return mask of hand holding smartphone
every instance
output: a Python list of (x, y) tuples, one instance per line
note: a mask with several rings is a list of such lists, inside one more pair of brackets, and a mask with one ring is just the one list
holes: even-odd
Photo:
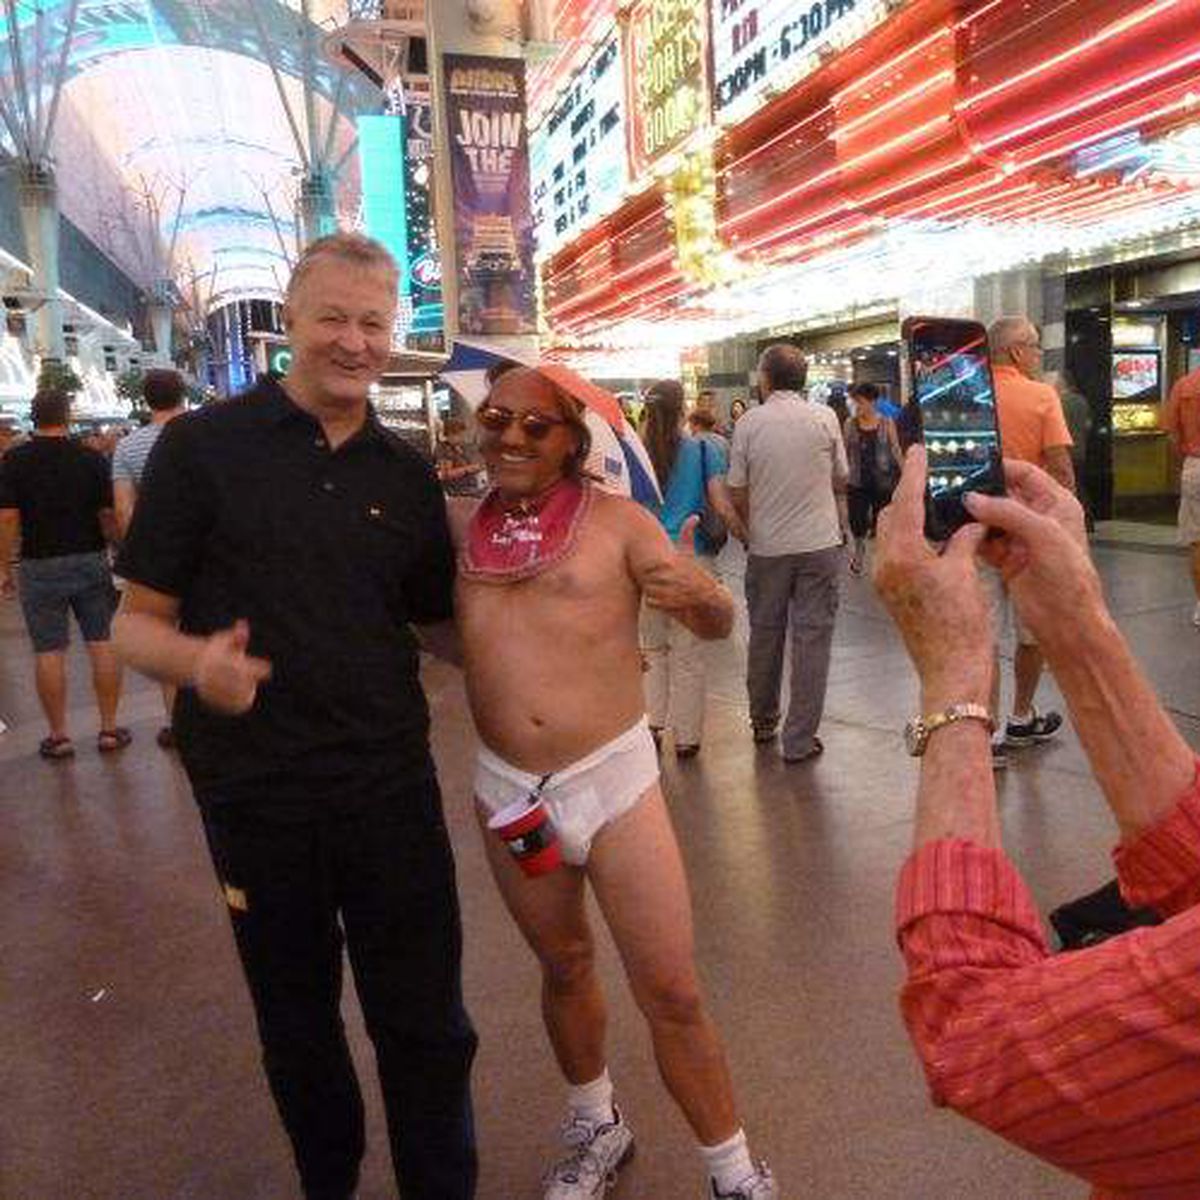
[(976, 321), (929, 317), (909, 317), (902, 326), (907, 392), (907, 423), (918, 430), (927, 452), (926, 534), (931, 540), (943, 541), (972, 519), (962, 502), (965, 493), (973, 491), (999, 496), (1005, 493), (998, 417), (986, 328)]

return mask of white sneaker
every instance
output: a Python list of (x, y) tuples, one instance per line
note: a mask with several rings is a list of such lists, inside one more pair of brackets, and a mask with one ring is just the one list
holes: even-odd
[(1194, 608), (1192, 616), (1192, 624), (1195, 626), (1200, 627), (1200, 602), (1197, 602)]
[(709, 1200), (778, 1200), (779, 1193), (777, 1184), (772, 1173), (765, 1162), (760, 1162), (754, 1175), (741, 1183), (731, 1192), (721, 1192), (717, 1190), (715, 1182), (710, 1179), (709, 1190)]
[(546, 1176), (544, 1200), (587, 1200), (600, 1196), (615, 1183), (618, 1171), (634, 1153), (634, 1139), (630, 1130), (614, 1105), (615, 1120), (598, 1125), (584, 1118), (570, 1117), (563, 1123), (561, 1137), (570, 1153), (557, 1163)]

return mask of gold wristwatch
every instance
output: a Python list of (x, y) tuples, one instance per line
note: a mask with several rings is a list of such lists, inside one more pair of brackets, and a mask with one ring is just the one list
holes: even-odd
[(916, 717), (906, 724), (904, 731), (905, 746), (910, 755), (918, 757), (924, 754), (930, 735), (938, 729), (961, 720), (976, 720), (984, 722), (990, 734), (996, 728), (991, 714), (985, 706), (970, 702), (951, 704), (939, 712)]

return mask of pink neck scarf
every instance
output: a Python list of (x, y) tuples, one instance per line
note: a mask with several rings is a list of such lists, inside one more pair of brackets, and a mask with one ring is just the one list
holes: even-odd
[(470, 520), (466, 542), (460, 554), (460, 570), (464, 577), (499, 583), (516, 581), (537, 575), (567, 558), (576, 547), (580, 530), (593, 501), (591, 486), (574, 479), (560, 481), (539, 496), (516, 502), (504, 502), (496, 489), (489, 492)]

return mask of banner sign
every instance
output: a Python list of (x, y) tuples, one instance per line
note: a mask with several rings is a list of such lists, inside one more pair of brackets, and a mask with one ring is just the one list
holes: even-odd
[(433, 134), (431, 106), (428, 97), (406, 94), (405, 110), (407, 137), (405, 160), (405, 191), (407, 211), (410, 308), (406, 338), (408, 345), (417, 349), (439, 349), (443, 334), (442, 266), (433, 215), (431, 188), (432, 184)]
[(525, 67), (522, 59), (446, 54), (443, 59), (454, 200), (458, 291), (458, 324), (460, 332), (475, 334), (520, 334), (537, 332), (533, 223), (530, 198), (528, 134), (525, 116)]
[(821, 55), (840, 52), (888, 17), (888, 5), (881, 0), (710, 0), (713, 54), (713, 109), (722, 124), (741, 120), (772, 95), (793, 85), (819, 65)]
[(627, 178), (624, 83), (618, 36), (615, 32), (603, 40), (583, 67), (563, 86), (545, 119), (531, 132), (531, 163), (533, 207), (539, 255), (547, 255), (619, 206), (623, 196)]
[(636, 0), (625, 13), (624, 42), (628, 92), (630, 166), (634, 179), (640, 179), (659, 159), (684, 146), (709, 120), (707, 25), (705, 6), (692, 0)]

